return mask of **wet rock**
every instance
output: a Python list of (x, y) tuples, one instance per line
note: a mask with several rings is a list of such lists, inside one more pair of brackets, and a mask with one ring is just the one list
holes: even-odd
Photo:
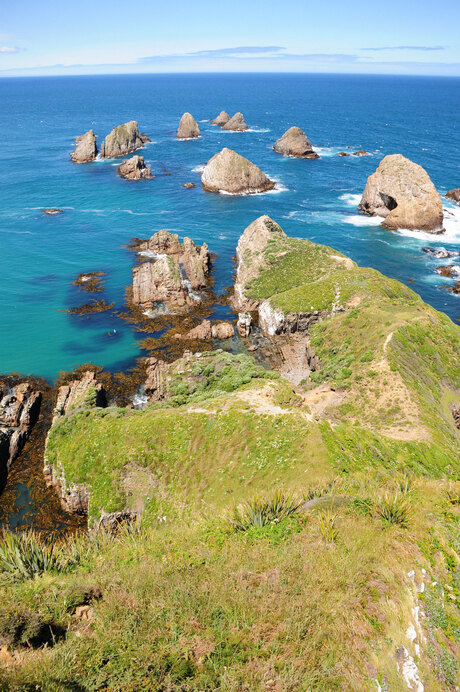
[(450, 190), (446, 193), (446, 197), (458, 203), (460, 203), (460, 187), (455, 189)]
[(225, 130), (238, 131), (244, 131), (249, 128), (245, 122), (243, 114), (240, 112), (236, 112), (221, 128)]
[(219, 115), (212, 121), (212, 124), (219, 126), (222, 126), (226, 124), (230, 119), (230, 117), (228, 113), (224, 111), (221, 111)]
[(453, 251), (445, 249), (444, 247), (435, 248), (423, 247), (423, 252), (436, 259), (443, 259), (448, 258), (455, 257), (460, 255), (460, 251)]
[(39, 416), (42, 395), (40, 391), (36, 390), (30, 382), (24, 382), (9, 388), (7, 381), (0, 381), (0, 475), (6, 476), (13, 462), (20, 452), (29, 436), (32, 428)]
[(199, 325), (184, 335), (177, 334), (176, 337), (180, 339), (191, 340), (208, 340), (212, 339), (225, 340), (233, 337), (235, 332), (233, 325), (229, 322), (222, 322), (213, 324), (208, 320), (203, 320)]
[(293, 126), (284, 133), (281, 138), (276, 141), (273, 147), (275, 151), (286, 156), (314, 159), (319, 158), (318, 154), (314, 151), (311, 143), (301, 128)]
[(142, 147), (144, 142), (139, 133), (137, 121), (130, 121), (112, 129), (113, 130), (106, 137), (101, 146), (100, 158), (114, 158), (124, 156)]
[(366, 150), (362, 149), (352, 153), (353, 156), (369, 156), (370, 154)]
[(177, 139), (190, 139), (200, 137), (201, 135), (198, 124), (190, 113), (186, 112), (182, 116), (180, 120), (179, 127), (177, 131)]
[(129, 180), (151, 179), (155, 177), (151, 174), (151, 169), (145, 165), (145, 162), (143, 157), (135, 155), (121, 164), (117, 169), (117, 173), (123, 178)]
[(346, 157), (350, 156), (350, 154), (346, 152), (342, 151), (337, 154), (337, 155), (341, 157)]
[(460, 280), (460, 265), (451, 264), (449, 265), (444, 265), (437, 267), (435, 271), (439, 274), (445, 277), (454, 278)]
[(226, 192), (234, 194), (251, 194), (273, 189), (276, 185), (257, 166), (231, 149), (224, 148), (208, 161), (202, 174), (201, 182), (204, 190), (210, 192)]
[(400, 228), (418, 230), (434, 233), (439, 233), (443, 231), (443, 211), (441, 199), (427, 173), (422, 167), (401, 155), (387, 155), (380, 163), (376, 171), (369, 177), (358, 208), (365, 213), (383, 217), (382, 226), (394, 230)]
[(91, 129), (83, 135), (78, 136), (75, 140), (76, 147), (70, 155), (73, 162), (76, 163), (84, 163), (92, 161), (97, 157), (97, 148), (96, 137), (93, 130)]
[(249, 312), (239, 312), (238, 314), (237, 329), (238, 333), (241, 338), (246, 338), (250, 335), (251, 327), (252, 318)]
[(64, 213), (63, 210), (55, 208), (49, 208), (41, 210), (43, 211), (41, 212), (46, 215), (57, 215), (63, 213)]
[(236, 251), (237, 265), (234, 289), (233, 304), (236, 310), (242, 313), (254, 311), (258, 308), (259, 302), (247, 296), (246, 288), (252, 280), (258, 276), (260, 270), (265, 264), (265, 257), (264, 252), (270, 240), (277, 237), (286, 237), (281, 227), (268, 216), (264, 215), (258, 218), (247, 227), (239, 240)]
[(196, 187), (195, 183), (192, 182), (182, 183), (182, 187), (186, 189), (192, 189)]

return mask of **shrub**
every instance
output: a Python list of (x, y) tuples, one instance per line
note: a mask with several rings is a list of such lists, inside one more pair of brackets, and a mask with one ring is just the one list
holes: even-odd
[(384, 494), (376, 504), (376, 515), (381, 518), (384, 523), (391, 525), (398, 525), (405, 529), (408, 525), (412, 515), (412, 507), (407, 496), (397, 491), (394, 495), (388, 493)]
[(78, 553), (71, 541), (46, 541), (38, 534), (32, 531), (20, 533), (15, 533), (4, 531), (0, 536), (0, 577), (5, 580), (14, 579), (27, 579), (46, 572), (66, 572), (75, 567), (79, 560)]
[(260, 528), (269, 524), (276, 524), (296, 513), (304, 502), (291, 495), (278, 491), (271, 497), (266, 498), (256, 497), (234, 508), (232, 514), (227, 520), (232, 531), (246, 531), (252, 528)]

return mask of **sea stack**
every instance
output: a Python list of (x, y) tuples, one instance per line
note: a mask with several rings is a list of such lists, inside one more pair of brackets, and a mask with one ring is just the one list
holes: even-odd
[(376, 171), (369, 177), (360, 202), (358, 208), (365, 213), (383, 217), (382, 225), (390, 230), (403, 229), (419, 230), (431, 233), (438, 233), (443, 232), (443, 211), (441, 199), (426, 171), (419, 165), (399, 154), (385, 156), (380, 163)]
[(243, 114), (241, 112), (237, 112), (223, 125), (222, 129), (226, 130), (237, 131), (244, 131), (249, 128), (245, 122)]
[(219, 115), (212, 121), (212, 124), (223, 127), (230, 119), (230, 117), (228, 113), (224, 111), (221, 111)]
[(276, 185), (257, 166), (236, 152), (224, 147), (220, 152), (216, 154), (208, 161), (202, 174), (201, 182), (204, 190), (210, 192), (226, 192), (234, 194), (252, 194), (273, 189)]
[(151, 179), (154, 177), (151, 172), (151, 169), (145, 165), (145, 162), (143, 157), (136, 155), (124, 161), (117, 169), (117, 173), (123, 178), (129, 180)]
[(319, 158), (318, 154), (314, 151), (311, 143), (301, 128), (293, 126), (284, 133), (281, 138), (276, 141), (273, 147), (275, 151), (285, 156), (289, 156), (301, 158), (307, 158), (312, 159)]
[(180, 120), (179, 127), (177, 131), (177, 139), (191, 139), (196, 138), (201, 136), (200, 130), (198, 125), (193, 116), (189, 112), (185, 112), (182, 116)]
[(124, 156), (142, 147), (145, 141), (149, 141), (144, 134), (142, 137), (139, 133), (137, 121), (131, 121), (114, 128), (109, 135), (107, 135), (101, 146), (101, 158), (112, 158)]
[(97, 157), (97, 148), (96, 137), (93, 130), (91, 129), (83, 135), (76, 137), (75, 142), (76, 145), (74, 151), (70, 153), (71, 158), (74, 163), (84, 163), (92, 161)]

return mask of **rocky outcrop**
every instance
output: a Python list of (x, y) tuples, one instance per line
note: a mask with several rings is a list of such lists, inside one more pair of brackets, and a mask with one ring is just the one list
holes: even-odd
[(206, 286), (210, 263), (210, 256), (207, 244), (197, 247), (191, 239), (186, 236), (181, 244), (177, 235), (161, 229), (147, 241), (140, 244), (139, 249), (140, 254), (152, 258), (152, 261), (148, 261), (138, 266), (133, 269), (133, 303), (142, 307), (152, 308), (158, 303), (164, 303), (169, 311), (182, 311), (200, 298), (193, 292)]
[(104, 390), (102, 384), (98, 383), (96, 373), (89, 371), (85, 371), (79, 379), (74, 380), (59, 388), (56, 404), (53, 413), (52, 425), (56, 424), (62, 417), (68, 415), (70, 411), (75, 410), (84, 406), (91, 406), (106, 407), (106, 395)]
[(274, 144), (273, 149), (277, 152), (286, 156), (314, 159), (319, 158), (318, 154), (314, 151), (311, 143), (301, 128), (294, 126), (286, 131)]
[(5, 477), (13, 462), (22, 449), (39, 415), (42, 395), (31, 383), (25, 382), (12, 386), (6, 381), (0, 381), (0, 477)]
[(151, 179), (154, 177), (151, 172), (151, 169), (145, 165), (145, 162), (143, 157), (135, 155), (121, 164), (117, 169), (117, 173), (123, 178), (129, 180)]
[(225, 111), (221, 111), (219, 115), (212, 121), (212, 124), (219, 126), (223, 126), (227, 123), (229, 122), (230, 118), (229, 114)]
[(138, 130), (138, 125), (137, 121), (130, 121), (126, 123), (114, 128), (109, 135), (107, 135), (101, 146), (101, 150), (100, 154), (101, 158), (115, 158), (127, 155), (142, 147), (146, 140), (144, 135), (141, 137)]
[(84, 163), (92, 161), (97, 157), (97, 148), (96, 137), (93, 130), (91, 129), (83, 135), (78, 136), (75, 140), (76, 147), (70, 155), (73, 162), (78, 163)]
[(456, 257), (460, 255), (460, 251), (447, 250), (447, 249), (443, 247), (433, 248), (428, 247), (424, 247), (423, 252), (436, 259), (443, 259), (447, 258)]
[(307, 312), (290, 312), (286, 313), (276, 309), (270, 304), (269, 300), (265, 300), (260, 303), (258, 307), (259, 325), (263, 333), (269, 336), (273, 336), (283, 334), (292, 334), (300, 332), (308, 332), (311, 325), (318, 321), (322, 318), (322, 313), (314, 310)]
[(229, 322), (221, 322), (213, 324), (208, 320), (203, 320), (198, 326), (191, 330), (186, 335), (177, 334), (175, 338), (186, 340), (211, 340), (209, 339), (223, 340), (231, 338), (234, 336), (235, 332), (233, 325)]
[(364, 156), (369, 156), (370, 154), (366, 150), (362, 149), (352, 153), (353, 156), (359, 156), (357, 157)]
[(177, 131), (177, 139), (189, 139), (196, 138), (201, 136), (200, 130), (198, 124), (190, 113), (186, 112), (182, 116), (180, 120), (179, 127)]
[(249, 128), (245, 122), (243, 114), (240, 112), (236, 112), (221, 128), (225, 130), (238, 131), (244, 131)]
[(401, 155), (387, 155), (380, 163), (376, 171), (368, 179), (358, 208), (365, 213), (383, 217), (382, 225), (387, 228), (393, 230), (401, 228), (425, 231), (432, 233), (439, 233), (443, 231), (443, 212), (441, 199), (427, 173), (422, 167)]
[(237, 329), (238, 333), (241, 338), (246, 338), (250, 335), (252, 319), (250, 312), (239, 312), (238, 314)]
[(460, 187), (455, 189), (450, 190), (446, 193), (446, 197), (454, 201), (455, 202), (460, 203)]
[(204, 190), (210, 192), (225, 192), (233, 194), (249, 194), (261, 192), (273, 189), (276, 185), (256, 165), (231, 149), (224, 148), (208, 161), (202, 174), (201, 182)]
[(146, 358), (146, 379), (144, 387), (145, 393), (151, 401), (158, 401), (164, 398), (166, 390), (167, 381), (167, 376), (169, 369), (168, 364), (164, 361), (154, 357)]
[(239, 240), (236, 251), (237, 265), (233, 301), (234, 308), (240, 312), (250, 312), (256, 310), (259, 305), (259, 301), (255, 300), (248, 295), (248, 284), (258, 276), (261, 269), (266, 266), (265, 251), (270, 240), (279, 237), (286, 237), (281, 227), (268, 216), (264, 215), (258, 218), (247, 227)]

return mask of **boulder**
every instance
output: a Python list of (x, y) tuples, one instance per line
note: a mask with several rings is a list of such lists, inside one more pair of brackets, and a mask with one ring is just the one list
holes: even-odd
[(446, 197), (458, 203), (460, 203), (460, 187), (455, 189), (450, 190), (446, 193)]
[(176, 338), (184, 340), (204, 340), (217, 339), (222, 340), (232, 338), (235, 332), (233, 325), (229, 322), (221, 322), (213, 324), (208, 320), (203, 320), (201, 323), (184, 335), (177, 334)]
[(24, 382), (11, 387), (7, 381), (0, 381), (0, 478), (5, 476), (14, 460), (20, 452), (30, 434), (32, 428), (39, 416), (42, 395), (30, 382)]
[(70, 155), (73, 162), (78, 163), (84, 163), (92, 161), (97, 157), (97, 148), (96, 137), (93, 130), (91, 129), (83, 135), (76, 137), (75, 141), (76, 147)]
[(117, 173), (123, 178), (129, 180), (151, 179), (154, 177), (151, 172), (151, 169), (145, 165), (145, 162), (143, 157), (136, 155), (124, 161), (117, 169)]
[(320, 157), (318, 155), (313, 149), (311, 143), (301, 128), (293, 126), (284, 133), (281, 138), (276, 141), (273, 147), (275, 151), (286, 156), (315, 159)]
[(101, 151), (100, 156), (103, 158), (112, 158), (124, 156), (142, 147), (144, 143), (145, 139), (141, 138), (138, 129), (138, 123), (135, 121), (131, 121), (114, 128), (106, 137), (101, 146)]
[(274, 188), (275, 184), (254, 164), (231, 149), (224, 148), (221, 152), (217, 153), (208, 161), (202, 174), (201, 182), (204, 190), (210, 192), (218, 192), (222, 191), (234, 194), (248, 194), (266, 191)]
[(177, 131), (177, 139), (190, 139), (200, 137), (201, 135), (198, 124), (190, 113), (186, 112), (182, 116), (180, 120), (179, 127)]
[[(258, 218), (247, 227), (239, 240), (236, 251), (237, 265), (233, 301), (234, 308), (241, 313), (253, 311), (258, 308), (259, 302), (249, 297), (247, 291), (248, 284), (259, 275), (259, 270), (266, 265), (265, 252), (268, 242), (277, 237), (286, 237), (281, 227), (268, 216), (264, 215)], [(243, 323), (248, 319), (239, 317), (238, 324)], [(237, 326), (241, 335), (240, 327)], [(249, 319), (248, 330), (250, 325)]]
[(212, 121), (212, 124), (216, 125), (221, 126), (225, 125), (230, 119), (230, 117), (227, 112), (223, 111), (221, 111), (219, 115)]
[(349, 157), (350, 155), (349, 153), (342, 151), (337, 154), (337, 155), (341, 157)]
[(138, 266), (133, 269), (133, 303), (140, 306), (151, 308), (157, 303), (165, 303), (169, 312), (181, 311), (199, 300), (199, 296), (193, 293), (194, 290), (205, 287), (209, 270), (210, 256), (207, 244), (197, 247), (191, 239), (186, 236), (181, 244), (177, 235), (161, 229), (147, 241), (142, 242), (139, 246), (139, 252), (154, 259)]
[(419, 165), (399, 154), (386, 156), (380, 163), (376, 171), (368, 179), (358, 208), (365, 213), (383, 217), (382, 226), (392, 230), (401, 228), (425, 231), (432, 233), (439, 233), (443, 231), (443, 211), (441, 199), (426, 171)]
[(240, 112), (236, 112), (221, 128), (225, 130), (238, 131), (244, 131), (249, 128), (245, 122), (243, 114)]
[(252, 318), (249, 312), (239, 312), (238, 315), (237, 327), (238, 333), (241, 338), (245, 338), (249, 336), (251, 330), (251, 326)]

